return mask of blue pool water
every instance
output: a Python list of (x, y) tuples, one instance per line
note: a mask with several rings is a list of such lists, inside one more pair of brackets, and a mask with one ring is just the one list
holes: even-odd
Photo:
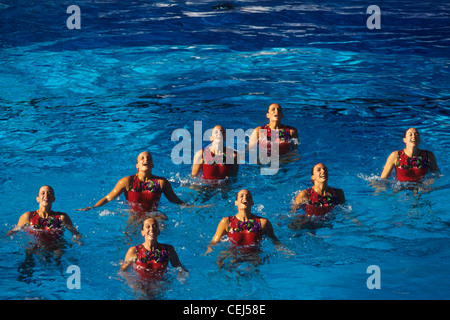
[[(275, 1), (271, 0), (227, 1), (231, 8), (219, 7), (220, 1), (76, 1), (81, 10), (81, 30), (69, 30), (66, 26), (68, 1), (41, 1), (37, 4), (2, 0), (0, 4), (0, 163), (2, 235), (15, 226), (21, 213), (38, 208), (34, 198), (40, 185), (51, 184), (56, 194), (55, 210), (67, 212), (83, 237), (84, 246), (72, 243), (66, 230), (67, 246), (59, 264), (52, 257), (37, 257), (24, 267), (27, 233), (0, 237), (0, 299), (326, 299), (449, 299), (449, 187), (450, 108), (449, 8), (445, 1)], [(265, 110), (274, 101), (284, 107), (284, 123), (299, 128), (300, 144), (298, 153), (282, 163), (276, 176), (261, 175), (257, 165), (242, 165), (237, 179), (214, 190), (200, 188), (190, 177), (189, 164), (174, 165), (170, 155), (177, 142), (171, 140), (172, 131), (183, 127), (193, 133), (195, 121), (202, 121), (203, 132), (219, 122), (226, 128), (247, 130), (266, 123)], [(83, 213), (74, 209), (91, 205), (107, 194), (121, 177), (135, 173), (135, 156), (145, 149), (153, 153), (155, 174), (169, 178), (179, 198), (195, 204), (214, 204), (208, 208), (180, 208), (163, 198), (160, 210), (167, 215), (159, 241), (173, 245), (190, 276), (180, 280), (173, 269), (148, 297), (117, 272), (128, 248), (143, 241), (132, 222), (123, 197), (99, 209)], [(244, 262), (218, 269), (217, 259), (228, 251), (228, 242), (220, 243), (211, 254), (204, 255), (221, 217), (235, 213), (234, 196), (243, 187), (252, 191), (255, 203), (254, 212), (270, 219), (276, 234), (292, 254), (277, 250), (270, 240), (264, 240), (257, 265)], [(399, 189), (394, 179), (385, 191), (372, 188), (390, 152), (403, 147), (402, 132), (413, 125), (421, 131), (422, 147), (434, 152), (443, 175), (429, 187), (422, 186), (418, 194)], [(330, 171), (329, 185), (345, 190), (347, 203), (334, 211), (334, 221), (315, 231), (317, 236), (287, 228), (294, 215), (288, 212), (295, 193), (310, 186), (309, 171), (316, 162), (324, 162)], [(381, 29), (369, 30), (366, 25), (368, 5), (381, 7)], [(368, 266), (378, 265), (381, 273), (381, 289), (367, 289)], [(68, 289), (68, 266), (79, 266), (81, 289)]]

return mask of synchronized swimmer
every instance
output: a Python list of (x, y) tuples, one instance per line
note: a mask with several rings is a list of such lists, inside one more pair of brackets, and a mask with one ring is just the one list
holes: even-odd
[(203, 179), (215, 181), (225, 179), (231, 176), (236, 176), (239, 168), (238, 159), (236, 150), (229, 148), (225, 146), (226, 139), (225, 130), (221, 125), (216, 125), (212, 130), (210, 138), (211, 144), (205, 148), (196, 152), (193, 163), (192, 170), (192, 177), (196, 177), (202, 174)]
[(390, 154), (387, 160), (381, 175), (381, 179), (388, 179), (393, 169), (395, 168), (397, 180), (403, 182), (419, 182), (425, 177), (429, 169), (433, 173), (437, 174), (439, 171), (435, 156), (432, 152), (423, 149), (419, 149), (419, 145), (421, 141), (419, 131), (415, 128), (409, 128), (404, 133), (403, 141), (406, 147), (402, 150), (395, 151)]
[(170, 262), (172, 267), (179, 268), (184, 271), (188, 272), (181, 263), (173, 246), (166, 244), (159, 243), (157, 239), (160, 233), (159, 223), (155, 218), (151, 217), (143, 220), (141, 234), (144, 238), (144, 242), (142, 244), (129, 248), (126, 255), (123, 263), (120, 268), (121, 271), (125, 271), (133, 264), (136, 271), (145, 277), (149, 277), (162, 275)]
[(21, 230), (26, 230), (34, 236), (36, 240), (36, 244), (26, 250), (27, 259), (35, 252), (41, 249), (55, 252), (56, 257), (61, 256), (61, 245), (65, 228), (73, 234), (72, 240), (81, 244), (80, 239), (82, 236), (73, 225), (72, 221), (66, 213), (53, 211), (52, 206), (56, 199), (54, 191), (51, 186), (45, 185), (39, 189), (36, 199), (39, 205), (38, 209), (34, 211), (29, 211), (22, 214), (16, 226), (7, 233), (8, 237)]
[(237, 215), (225, 217), (219, 223), (215, 234), (211, 241), (207, 251), (208, 252), (212, 251), (212, 247), (219, 242), (226, 234), (234, 245), (242, 246), (257, 245), (261, 240), (263, 235), (266, 235), (273, 240), (274, 243), (279, 244), (279, 240), (275, 236), (272, 225), (268, 219), (257, 216), (251, 213), (251, 209), (254, 204), (252, 196), (249, 190), (243, 189), (238, 192), (234, 203), (238, 211)]
[(311, 170), (311, 180), (314, 186), (301, 191), (295, 198), (291, 211), (292, 213), (301, 208), (304, 210), (305, 214), (300, 216), (300, 219), (291, 223), (289, 227), (293, 229), (313, 228), (317, 227), (317, 221), (323, 218), (336, 206), (345, 203), (345, 196), (342, 189), (333, 188), (328, 186), (328, 180), (329, 176), (327, 167), (321, 163), (317, 163)]
[(69, 230), (77, 241), (81, 236), (78, 231), (74, 228), (71, 220), (67, 214), (62, 212), (56, 212), (52, 210), (52, 206), (56, 199), (53, 187), (45, 185), (39, 189), (36, 199), (39, 205), (38, 209), (34, 211), (29, 211), (22, 214), (16, 226), (7, 233), (7, 235), (11, 235), (25, 227), (30, 226), (32, 231), (51, 231), (52, 237), (48, 238), (60, 238), (64, 230), (63, 227)]
[(88, 207), (78, 210), (87, 211), (93, 208), (100, 207), (117, 198), (123, 193), (130, 206), (131, 210), (137, 213), (143, 213), (156, 211), (162, 194), (171, 202), (183, 206), (189, 206), (184, 202), (175, 194), (169, 181), (166, 179), (152, 174), (152, 170), (154, 166), (152, 157), (149, 152), (145, 151), (139, 154), (136, 161), (137, 174), (127, 176), (119, 180), (113, 190), (107, 195), (101, 199), (92, 207)]
[[(294, 127), (282, 124), (283, 114), (282, 108), (277, 102), (269, 105), (266, 116), (269, 120), (268, 124), (254, 128), (249, 140), (249, 151), (258, 146), (260, 154), (264, 154), (270, 155), (272, 150), (273, 144), (277, 144), (279, 155), (284, 155), (297, 146), (298, 146), (298, 138), (299, 138), (297, 129)], [(273, 133), (276, 136), (272, 136)]]

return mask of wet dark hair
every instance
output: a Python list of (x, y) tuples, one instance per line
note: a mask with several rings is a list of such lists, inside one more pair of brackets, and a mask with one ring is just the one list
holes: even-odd
[(54, 196), (55, 194), (54, 190), (51, 186), (47, 185), (45, 185), (41, 186), (38, 190), (38, 195), (39, 197), (40, 190), (41, 188), (46, 187), (50, 188)]
[(411, 128), (407, 128), (404, 132), (403, 138), (407, 138), (406, 137), (407, 132), (411, 129), (416, 129), (417, 133), (419, 133), (419, 135), (420, 135), (419, 131), (414, 127), (409, 127)]
[[(319, 164), (323, 164), (326, 169), (327, 170), (328, 170), (327, 166), (321, 162), (316, 163), (312, 168), (311, 171), (311, 177), (314, 173), (314, 168)], [(314, 184), (314, 181), (312, 179), (311, 180)]]
[(236, 199), (235, 199), (237, 202), (238, 198), (238, 194), (243, 190), (247, 190), (249, 193), (251, 197), (252, 197), (252, 196), (251, 192), (247, 189), (240, 189), (242, 190), (238, 190), (240, 191), (236, 193)]
[(282, 110), (282, 106), (280, 104), (276, 103), (272, 103), (268, 105), (270, 106), (267, 107), (267, 109), (266, 113), (268, 113), (271, 106), (272, 105), (277, 104)]
[(319, 164), (323, 164), (326, 169), (328, 170), (326, 165), (321, 162), (319, 162), (315, 164), (311, 169), (311, 175), (315, 174), (314, 173), (314, 169), (316, 165), (317, 166)]
[(144, 222), (149, 219), (153, 219), (155, 222), (159, 230), (159, 223), (157, 219), (155, 217), (151, 216), (146, 216), (148, 217), (144, 217), (142, 220), (141, 226), (141, 230), (145, 229), (144, 228)]
[(138, 162), (139, 156), (140, 154), (145, 152), (149, 154), (153, 162), (153, 157), (151, 153), (147, 151), (143, 151), (140, 153), (139, 154), (136, 159), (136, 165)]

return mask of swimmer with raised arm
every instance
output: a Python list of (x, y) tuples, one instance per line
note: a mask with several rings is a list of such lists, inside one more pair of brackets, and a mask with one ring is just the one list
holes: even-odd
[(216, 125), (212, 130), (210, 138), (211, 144), (204, 149), (196, 152), (192, 168), (192, 177), (198, 176), (201, 174), (205, 180), (218, 180), (225, 179), (228, 177), (236, 175), (239, 167), (237, 157), (237, 151), (231, 148), (227, 148), (225, 143), (226, 141), (225, 129), (220, 125)]
[(101, 207), (124, 193), (127, 201), (133, 211), (139, 213), (151, 212), (157, 210), (161, 194), (163, 194), (170, 202), (184, 206), (190, 206), (178, 198), (174, 192), (170, 183), (167, 179), (156, 176), (151, 173), (154, 166), (152, 157), (149, 152), (145, 151), (138, 155), (136, 162), (137, 174), (133, 175), (127, 176), (119, 180), (113, 190), (107, 195), (101, 199), (92, 207), (88, 207), (78, 210), (85, 211), (98, 207)]
[(421, 141), (419, 131), (415, 128), (408, 128), (404, 134), (403, 141), (406, 147), (402, 150), (395, 151), (390, 154), (387, 160), (381, 175), (381, 179), (387, 179), (395, 167), (397, 180), (404, 182), (419, 182), (426, 176), (429, 171), (439, 174), (439, 169), (436, 160), (435, 155), (430, 151), (418, 148)]

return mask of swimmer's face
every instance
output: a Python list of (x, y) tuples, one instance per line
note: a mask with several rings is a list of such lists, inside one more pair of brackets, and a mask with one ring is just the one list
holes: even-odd
[(51, 207), (52, 204), (55, 200), (54, 190), (49, 186), (42, 186), (39, 190), (37, 198), (36, 196), (36, 201), (41, 205), (39, 206), (47, 207)]
[(150, 171), (153, 167), (153, 160), (151, 155), (147, 152), (141, 152), (137, 158), (136, 168), (137, 168), (139, 172), (143, 172)]
[(240, 191), (239, 191), (236, 197), (235, 205), (240, 209), (250, 208), (254, 203), (250, 191), (244, 189)]
[(210, 140), (213, 142), (214, 141), (225, 141), (225, 130), (222, 126), (218, 125), (212, 129)]
[(314, 166), (312, 172), (311, 180), (314, 182), (314, 181), (319, 182), (326, 182), (328, 179), (328, 172), (327, 168), (324, 164), (320, 163)]
[(405, 136), (403, 139), (404, 143), (408, 146), (412, 146), (413, 147), (418, 146), (421, 140), (420, 141), (420, 136), (418, 131), (414, 128), (411, 128), (406, 131)]
[(283, 119), (283, 114), (282, 109), (280, 105), (276, 103), (269, 105), (269, 107), (266, 115), (270, 122), (271, 121), (281, 121), (282, 117)]
[(143, 237), (149, 240), (157, 239), (160, 233), (159, 225), (156, 219), (152, 218), (147, 218), (143, 223), (141, 233)]

